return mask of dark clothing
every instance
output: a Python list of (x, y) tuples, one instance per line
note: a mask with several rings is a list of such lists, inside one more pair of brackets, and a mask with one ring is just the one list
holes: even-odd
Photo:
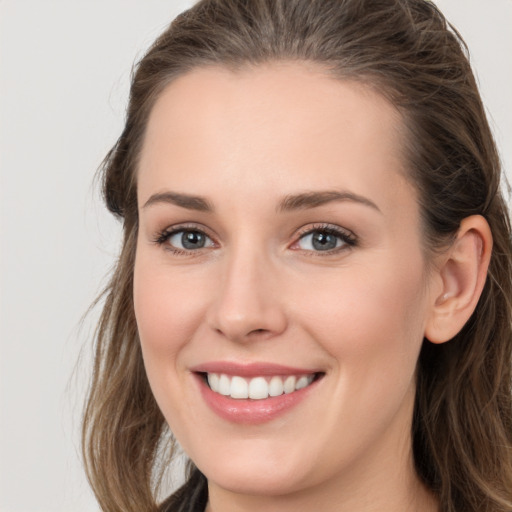
[(169, 497), (160, 507), (160, 512), (204, 512), (208, 501), (208, 490), (206, 477), (197, 469), (194, 469), (190, 477), (185, 484)]

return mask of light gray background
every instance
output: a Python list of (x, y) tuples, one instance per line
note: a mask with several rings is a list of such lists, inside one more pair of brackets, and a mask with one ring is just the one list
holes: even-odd
[[(78, 455), (80, 405), (87, 376), (88, 350), (84, 350), (82, 369), (72, 373), (81, 348), (90, 338), (97, 314), (90, 314), (80, 328), (82, 315), (106, 281), (105, 276), (115, 257), (120, 227), (107, 215), (99, 201), (98, 187), (92, 183), (95, 170), (121, 130), (132, 63), (176, 14), (191, 4), (191, 0), (0, 0), (0, 512), (76, 512), (97, 510), (83, 475)], [(512, 0), (441, 0), (437, 2), (467, 40), (508, 175), (512, 178)]]

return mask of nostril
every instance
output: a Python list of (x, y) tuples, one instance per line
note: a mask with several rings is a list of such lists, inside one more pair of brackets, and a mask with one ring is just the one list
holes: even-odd
[(271, 336), (271, 332), (269, 330), (262, 328), (258, 328), (260, 329), (255, 329), (250, 331), (247, 336), (249, 338), (264, 338), (266, 335)]

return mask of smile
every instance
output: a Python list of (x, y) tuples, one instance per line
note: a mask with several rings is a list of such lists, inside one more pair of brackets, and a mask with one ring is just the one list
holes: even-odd
[(278, 375), (270, 376), (258, 376), (251, 378), (246, 378), (239, 376), (230, 376), (225, 374), (211, 373), (206, 373), (207, 382), (211, 390), (221, 395), (228, 396), (234, 399), (243, 399), (262, 400), (272, 397), (277, 397), (283, 394), (290, 394), (307, 387), (315, 380), (315, 374), (303, 375), (290, 375), (283, 377)]
[(325, 380), (326, 372), (322, 369), (293, 367), (265, 362), (244, 364), (226, 361), (204, 363), (190, 368), (191, 374), (194, 378), (205, 404), (217, 415), (231, 423), (254, 425), (266, 423), (298, 407)]

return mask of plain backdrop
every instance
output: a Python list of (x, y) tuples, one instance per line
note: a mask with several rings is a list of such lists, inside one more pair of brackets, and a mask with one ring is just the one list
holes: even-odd
[[(77, 512), (98, 510), (83, 474), (78, 454), (80, 410), (87, 378), (89, 351), (86, 347), (82, 353), (83, 365), (74, 368), (82, 346), (89, 346), (97, 311), (80, 320), (104, 284), (117, 252), (120, 226), (104, 211), (94, 179), (95, 171), (122, 128), (131, 66), (176, 14), (190, 5), (192, 0), (0, 0), (0, 512)], [(438, 0), (438, 4), (466, 39), (509, 179), (512, 175), (512, 30), (512, 0)]]

